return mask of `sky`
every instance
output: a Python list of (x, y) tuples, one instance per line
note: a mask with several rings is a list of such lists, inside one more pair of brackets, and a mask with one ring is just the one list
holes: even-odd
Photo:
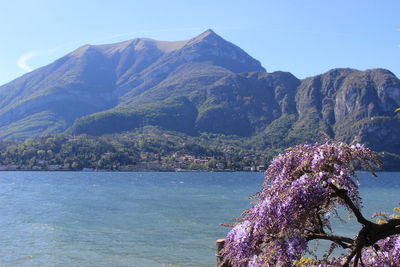
[(212, 29), (223, 38), (239, 46), (254, 58), (258, 59), (268, 72), (279, 71), (289, 71), (299, 78), (303, 78), (323, 73), (333, 68), (346, 67), (358, 69), (387, 68), (400, 77), (400, 0), (264, 0), (200, 0), (129, 0), (34, 0), (0, 0), (0, 86), (32, 70), (48, 64), (79, 47), (86, 44), (99, 44), (112, 43), (142, 37), (171, 41), (186, 40), (196, 36), (208, 29)]

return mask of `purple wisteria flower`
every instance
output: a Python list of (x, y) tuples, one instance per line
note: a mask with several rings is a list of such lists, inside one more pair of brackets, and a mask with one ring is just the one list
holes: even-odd
[(256, 200), (254, 206), (245, 212), (241, 221), (227, 235), (224, 250), (224, 257), (234, 266), (244, 267), (249, 266), (295, 266), (308, 250), (308, 241), (315, 239), (327, 239), (349, 250), (349, 255), (334, 259), (310, 260), (307, 266), (347, 266), (351, 263), (355, 266), (400, 266), (400, 237), (396, 234), (383, 239), (378, 239), (375, 244), (370, 244), (362, 238), (349, 238), (335, 235), (326, 229), (330, 229), (329, 219), (335, 215), (337, 207), (342, 206), (355, 214), (358, 220), (366, 227), (373, 229), (381, 229), (377, 225), (364, 219), (359, 211), (361, 207), (361, 201), (358, 188), (358, 181), (353, 163), (357, 161), (362, 164), (369, 165), (378, 162), (375, 153), (361, 144), (351, 145), (340, 142), (328, 142), (323, 144), (307, 145), (301, 145), (288, 149), (284, 155), (279, 155), (274, 159), (265, 173), (265, 179), (262, 190), (256, 194)]

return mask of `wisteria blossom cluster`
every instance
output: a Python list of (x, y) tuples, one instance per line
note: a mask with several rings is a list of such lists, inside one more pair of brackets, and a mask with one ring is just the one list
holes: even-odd
[[(234, 266), (242, 267), (253, 266), (296, 266), (308, 250), (308, 242), (315, 239), (323, 239), (332, 241), (336, 245), (347, 249), (349, 254), (339, 258), (307, 261), (309, 266), (400, 266), (400, 238), (397, 234), (388, 235), (383, 238), (360, 233), (358, 237), (352, 238), (335, 235), (329, 231), (330, 227), (329, 223), (332, 216), (338, 216), (336, 210), (340, 205), (355, 215), (368, 231), (382, 230), (381, 226), (365, 219), (360, 212), (361, 204), (358, 188), (358, 182), (353, 163), (357, 162), (368, 166), (379, 163), (374, 152), (360, 144), (350, 145), (340, 142), (328, 142), (323, 144), (307, 145), (301, 145), (288, 149), (284, 155), (277, 156), (266, 171), (262, 190), (256, 194), (254, 206), (245, 212), (239, 223), (235, 225), (228, 234), (225, 242), (224, 253), (225, 260)], [(386, 223), (397, 224), (396, 218)], [(369, 244), (374, 237), (378, 238), (374, 244)], [(299, 266), (305, 266), (302, 262)]]

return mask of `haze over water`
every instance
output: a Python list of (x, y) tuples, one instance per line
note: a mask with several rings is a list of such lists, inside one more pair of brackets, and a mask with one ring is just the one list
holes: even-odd
[[(140, 267), (171, 266), (215, 266), (215, 239), (224, 237), (229, 229), (221, 226), (220, 223), (230, 223), (230, 218), (238, 217), (243, 210), (249, 206), (248, 196), (257, 192), (260, 188), (263, 178), (263, 173), (160, 173), (155, 172), (135, 173), (107, 172), (86, 173), (81, 172), (0, 172), (0, 266), (135, 266)], [(378, 180), (365, 173), (360, 173), (365, 216), (369, 217), (374, 211), (386, 211), (391, 212), (393, 207), (399, 204), (400, 173), (379, 173)], [(336, 227), (341, 233), (350, 235), (359, 228), (350, 224)]]

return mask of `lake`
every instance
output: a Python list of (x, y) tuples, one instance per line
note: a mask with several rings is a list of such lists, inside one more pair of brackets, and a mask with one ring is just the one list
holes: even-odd
[[(263, 178), (263, 173), (186, 172), (178, 173), (143, 172), (139, 173), (128, 172), (0, 172), (0, 266), (85, 266), (140, 267), (215, 266), (215, 240), (225, 236), (230, 229), (219, 225), (223, 223), (230, 223), (232, 217), (238, 217), (245, 208), (249, 207), (248, 196), (257, 192), (260, 188)], [(391, 211), (400, 201), (400, 173), (378, 173), (379, 178), (372, 178), (368, 173), (360, 173), (362, 194), (364, 206), (363, 211), (367, 218), (375, 211)], [(334, 226), (341, 234), (355, 234), (358, 228), (352, 223), (342, 226)]]

